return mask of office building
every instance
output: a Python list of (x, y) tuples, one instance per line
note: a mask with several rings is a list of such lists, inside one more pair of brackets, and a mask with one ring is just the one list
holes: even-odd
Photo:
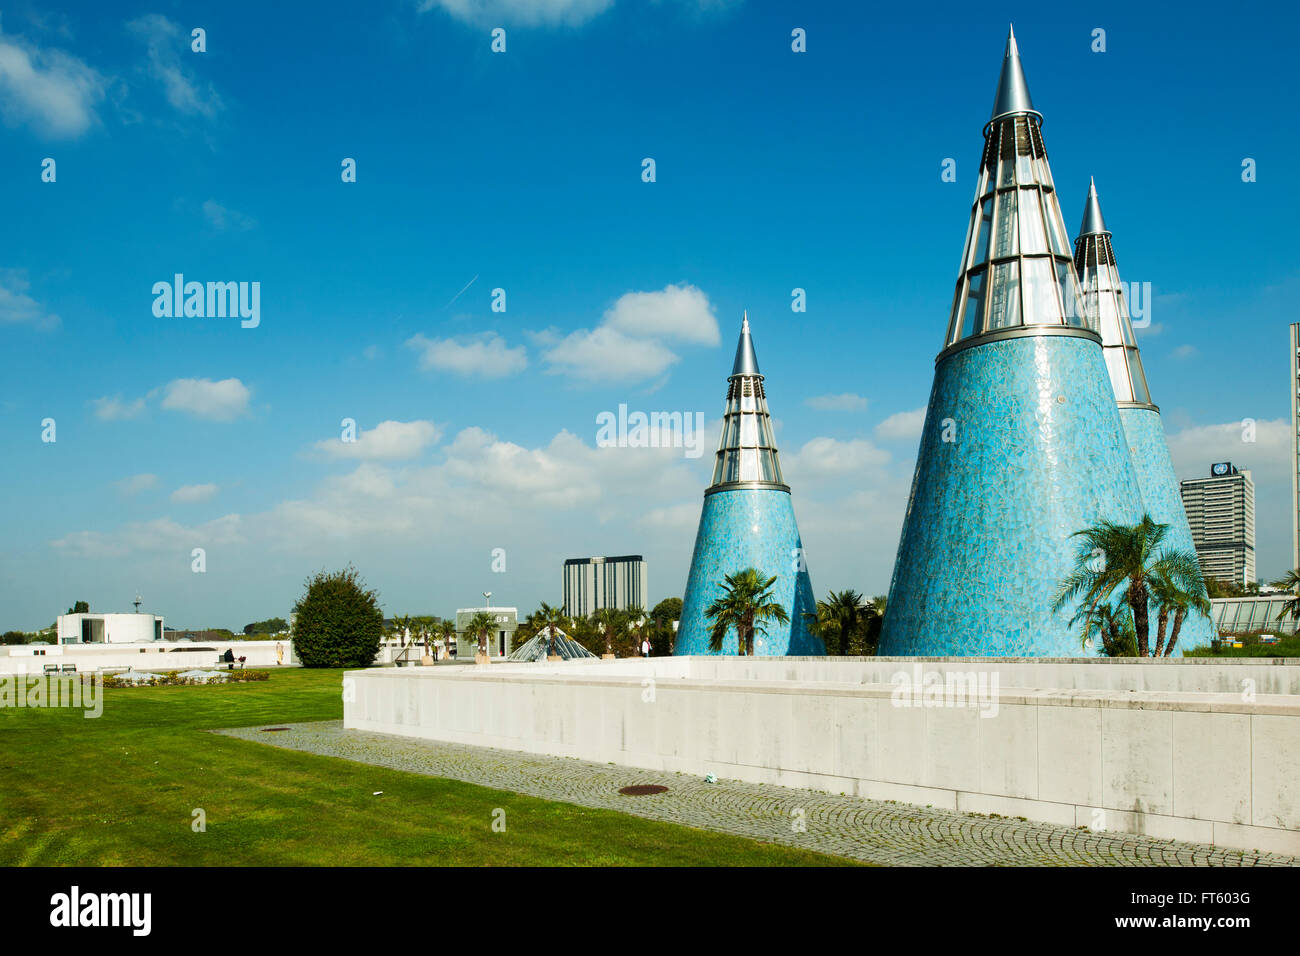
[(648, 581), (646, 564), (641, 554), (567, 559), (564, 564), (562, 587), (564, 613), (571, 617), (588, 617), (597, 610), (604, 608), (624, 610), (633, 607), (648, 611)]
[(1179, 486), (1198, 559), (1204, 575), (1226, 583), (1244, 585), (1256, 581), (1255, 546), (1255, 510), (1254, 487), (1250, 470), (1239, 470), (1229, 462), (1212, 464), (1209, 477), (1183, 480)]

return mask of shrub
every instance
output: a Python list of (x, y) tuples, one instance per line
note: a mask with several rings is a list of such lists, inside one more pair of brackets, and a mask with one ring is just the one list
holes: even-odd
[(294, 607), (295, 618), (292, 637), (295, 652), (304, 667), (366, 667), (372, 664), (380, 646), (383, 632), (383, 617), (376, 592), (367, 588), (354, 568), (328, 573), (321, 571), (305, 583), (306, 591)]
[[(248, 671), (244, 670), (228, 671), (223, 670), (214, 672), (214, 677), (205, 680), (201, 679), (184, 677), (177, 671), (153, 673), (148, 681), (134, 681), (122, 680), (120, 675), (102, 675), (103, 687), (117, 688), (175, 686), (197, 686), (220, 685), (231, 682), (240, 682), (263, 681), (269, 679), (269, 672), (262, 670)], [(83, 682), (94, 680), (95, 674), (83, 672), (77, 675)]]

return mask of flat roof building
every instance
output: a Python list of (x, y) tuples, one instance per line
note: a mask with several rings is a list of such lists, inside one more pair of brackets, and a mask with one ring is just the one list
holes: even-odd
[(608, 607), (625, 610), (631, 607), (646, 608), (648, 597), (648, 580), (646, 564), (641, 554), (567, 559), (564, 564), (562, 586), (564, 614), (573, 617), (587, 617), (599, 609)]
[(1198, 559), (1204, 575), (1226, 583), (1249, 584), (1256, 580), (1255, 546), (1255, 495), (1250, 470), (1239, 470), (1228, 461), (1211, 465), (1209, 477), (1180, 481), (1180, 491)]
[(144, 643), (164, 640), (164, 617), (151, 614), (135, 612), (131, 613), (81, 613), (58, 615), (56, 623), (58, 643), (62, 645), (100, 643)]
[(506, 657), (511, 653), (514, 634), (517, 628), (517, 607), (477, 607), (457, 609), (455, 619), (457, 642), (457, 655), (473, 656), (477, 647), (477, 637), (468, 633), (469, 623), (478, 612), (485, 612), (493, 616), (496, 627), (487, 642), (487, 652), (490, 657)]

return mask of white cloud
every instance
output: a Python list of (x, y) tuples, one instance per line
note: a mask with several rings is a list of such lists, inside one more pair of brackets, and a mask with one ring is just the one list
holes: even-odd
[(419, 0), (418, 8), (421, 13), (437, 8), (461, 21), (475, 25), (508, 26), (579, 26), (598, 16), (614, 5), (614, 0)]
[(504, 339), (494, 332), (487, 332), (476, 336), (444, 339), (430, 339), (419, 333), (408, 340), (405, 345), (420, 352), (420, 368), (424, 370), (434, 369), (452, 372), (466, 377), (501, 378), (518, 373), (528, 365), (524, 346), (509, 348)]
[(237, 377), (216, 381), (205, 379), (176, 379), (164, 386), (161, 390), (163, 394), (162, 407), (169, 410), (185, 412), (199, 418), (212, 421), (231, 421), (249, 412), (250, 391)]
[(658, 292), (626, 292), (603, 315), (601, 324), (594, 329), (578, 329), (558, 341), (553, 329), (534, 334), (535, 341), (549, 345), (543, 356), (552, 374), (567, 374), (588, 382), (639, 381), (660, 376), (681, 359), (664, 341), (676, 341), (701, 345), (718, 345), (720, 336), (712, 305), (702, 291), (690, 285), (669, 285)]
[(1188, 359), (1198, 355), (1198, 349), (1194, 346), (1190, 344), (1183, 344), (1174, 349), (1170, 354), (1176, 359)]
[(181, 57), (190, 53), (191, 38), (189, 32), (161, 14), (148, 14), (128, 22), (127, 29), (145, 44), (147, 52), (146, 72), (161, 85), (168, 103), (182, 114), (214, 117), (223, 107), (221, 99), (210, 83), (205, 85), (197, 79)]
[(178, 503), (192, 503), (206, 501), (213, 497), (218, 492), (218, 485), (209, 483), (190, 485), (178, 487), (170, 496), (170, 501)]
[(58, 49), (43, 50), (16, 37), (0, 34), (0, 114), (9, 125), (28, 124), (40, 134), (59, 139), (77, 138), (98, 122), (95, 111), (97, 103), (105, 96), (107, 82), (98, 72), (78, 58)]
[(316, 443), (315, 448), (330, 458), (339, 459), (382, 460), (398, 460), (415, 458), (441, 437), (441, 431), (434, 423), (424, 420), (402, 422), (389, 420), (380, 423), (370, 430), (361, 430), (356, 436), (355, 441), (345, 442), (338, 438), (323, 440)]
[(14, 269), (0, 270), (0, 325), (11, 324), (28, 324), (41, 329), (52, 329), (60, 324), (59, 316), (48, 312), (37, 301), (27, 294), (30, 285), (24, 270)]
[(882, 468), (891, 462), (892, 455), (865, 439), (840, 440), (827, 437), (816, 437), (807, 442), (795, 452), (783, 457), (783, 471), (789, 481), (813, 481), (825, 478), (840, 478), (847, 475), (866, 475), (870, 471)]
[(854, 393), (843, 393), (841, 394), (828, 394), (810, 397), (805, 400), (805, 404), (815, 409), (823, 411), (853, 411), (867, 408), (868, 400), (864, 397)]
[(125, 420), (137, 417), (145, 410), (145, 398), (138, 398), (129, 402), (122, 399), (121, 395), (116, 395), (111, 397), (105, 396), (92, 401), (96, 417), (102, 420), (109, 421)]
[(256, 221), (242, 213), (224, 206), (214, 200), (208, 199), (202, 205), (202, 210), (205, 217), (212, 226), (219, 230), (246, 231), (256, 226)]
[(122, 493), (126, 495), (133, 495), (157, 487), (158, 479), (155, 474), (143, 473), (118, 480), (114, 486)]
[(1193, 426), (1167, 435), (1167, 441), (1177, 476), (1181, 479), (1209, 477), (1209, 466), (1214, 462), (1230, 461), (1241, 470), (1249, 470), (1255, 486), (1256, 506), (1256, 557), (1258, 574), (1264, 581), (1279, 576), (1291, 564), (1291, 426), (1289, 420), (1277, 419)]
[(713, 308), (705, 294), (693, 285), (669, 285), (659, 292), (629, 292), (624, 294), (603, 315), (602, 326), (640, 338), (664, 338), (695, 344), (714, 346), (720, 343), (720, 335)]
[(1291, 426), (1289, 421), (1280, 419), (1228, 423), (1189, 427), (1167, 436), (1171, 457), (1180, 478), (1208, 477), (1210, 463), (1230, 461), (1243, 470), (1250, 469), (1255, 482), (1285, 484), (1289, 495), (1290, 485)]
[(638, 381), (658, 376), (680, 360), (678, 355), (657, 341), (631, 337), (609, 327), (599, 327), (594, 330), (579, 329), (569, 335), (543, 354), (553, 374), (570, 374), (588, 382), (623, 381)]
[(923, 428), (926, 411), (925, 406), (914, 410), (896, 413), (886, 418), (877, 425), (874, 430), (876, 437), (882, 440), (898, 440), (919, 439)]

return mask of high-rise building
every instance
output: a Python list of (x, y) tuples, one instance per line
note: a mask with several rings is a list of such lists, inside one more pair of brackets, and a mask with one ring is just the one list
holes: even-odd
[(611, 608), (622, 610), (635, 607), (647, 610), (648, 582), (646, 563), (641, 555), (606, 556), (566, 559), (563, 570), (563, 596), (564, 614), (573, 617), (588, 617), (598, 609)]
[[(753, 651), (757, 656), (823, 655), (824, 644), (809, 632), (807, 614), (815, 614), (815, 602), (788, 486), (784, 483), (766, 399), (764, 377), (760, 372), (746, 314), (743, 320), (732, 372), (728, 379), (724, 418), (711, 485), (706, 489), (674, 649), (676, 655), (710, 654), (713, 622), (707, 616), (707, 607), (724, 594), (725, 577), (750, 568), (773, 580), (771, 598), (782, 605), (788, 619), (784, 624), (769, 620), (754, 634)], [(722, 641), (722, 654), (738, 653), (737, 632), (730, 628)]]
[[(1160, 412), (1149, 391), (1115, 255), (1112, 238), (1103, 218), (1095, 183), (1090, 183), (1080, 230), (1075, 245), (1075, 265), (1081, 285), (1085, 316), (1101, 335), (1103, 351), (1143, 506), (1153, 519), (1168, 526), (1163, 545), (1183, 552), (1193, 552), (1194, 543), (1166, 440)], [(1181, 655), (1182, 648), (1204, 645), (1218, 635), (1208, 616), (1192, 613), (1185, 619), (1175, 653)]]
[(1255, 546), (1255, 495), (1250, 470), (1239, 470), (1228, 461), (1211, 465), (1210, 477), (1182, 480), (1180, 489), (1197, 556), (1204, 574), (1223, 582), (1244, 585), (1256, 581)]
[(984, 146), (947, 333), (938, 357), (881, 635), (881, 655), (1080, 656), (1081, 639), (1072, 608), (1052, 609), (1060, 582), (1078, 566), (1079, 542), (1072, 535), (1103, 520), (1134, 523), (1141, 517), (1140, 497), (1098, 331), (1085, 318), (1072, 254), (1042, 136), (1042, 116), (1031, 101), (1014, 34), (1009, 34), (991, 118), (984, 128)]
[(1290, 328), (1290, 397), (1292, 428), (1292, 508), (1293, 530), (1293, 555), (1291, 568), (1300, 568), (1300, 323), (1291, 323)]

